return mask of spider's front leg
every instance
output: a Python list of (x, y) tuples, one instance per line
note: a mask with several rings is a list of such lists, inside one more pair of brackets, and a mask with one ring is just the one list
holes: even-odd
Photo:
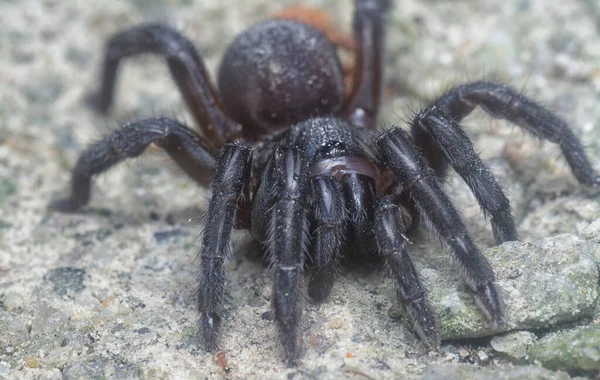
[(216, 153), (222, 144), (233, 139), (240, 131), (241, 126), (236, 123), (224, 112), (203, 61), (193, 44), (184, 36), (176, 30), (166, 25), (160, 24), (143, 24), (120, 32), (113, 36), (108, 42), (106, 49), (101, 80), (101, 88), (98, 94), (92, 94), (91, 99), (100, 112), (106, 113), (109, 109), (113, 102), (115, 85), (119, 67), (124, 58), (147, 53), (159, 54), (164, 56), (170, 71), (184, 98), (190, 111), (194, 116), (204, 134), (209, 140), (212, 154)]
[(309, 242), (308, 229), (307, 196), (307, 166), (298, 149), (290, 148), (278, 149), (279, 160), (276, 161), (275, 173), (278, 183), (277, 195), (271, 214), (271, 220), (268, 231), (267, 249), (272, 263), (274, 274), (273, 302), (274, 314), (281, 336), (287, 359), (289, 365), (295, 365), (301, 349), (301, 339), (298, 330), (301, 315), (302, 293), (304, 277), (304, 260)]
[(309, 191), (307, 160), (302, 157), (302, 151), (294, 147), (278, 147), (263, 174), (260, 187), (254, 198), (252, 213), (252, 233), (260, 241), (265, 241), (274, 277), (272, 302), (274, 315), (288, 364), (294, 366), (300, 354), (301, 346), (301, 337), (299, 333), (299, 323), (302, 312), (301, 306), (303, 297), (302, 293), (304, 280), (304, 260), (309, 243), (309, 224), (307, 208)]
[(420, 214), (428, 220), (428, 224), (450, 248), (451, 257), (459, 266), (461, 275), (474, 293), (476, 303), (489, 321), (494, 324), (503, 324), (503, 306), (501, 298), (494, 283), (495, 278), (492, 268), (470, 237), (460, 215), (444, 192), (434, 171), (430, 168), (406, 131), (396, 128), (385, 134), (376, 141), (376, 147), (381, 162), (391, 168), (400, 183), (416, 205)]
[(210, 152), (206, 143), (202, 138), (182, 124), (175, 120), (163, 117), (156, 117), (126, 124), (89, 147), (81, 154), (72, 172), (70, 197), (52, 202), (48, 208), (64, 212), (73, 212), (89, 202), (91, 194), (91, 187), (93, 176), (102, 173), (123, 160), (141, 155), (148, 146), (153, 143), (164, 149), (177, 164), (193, 179), (201, 185), (206, 186), (212, 174), (215, 164), (214, 158)]
[(336, 180), (327, 176), (318, 176), (311, 180), (312, 195), (315, 209), (314, 216), (316, 223), (314, 244), (311, 248), (311, 256), (313, 260), (308, 285), (308, 294), (314, 301), (322, 301), (330, 294), (335, 278), (335, 269), (345, 230), (346, 209), (344, 205), (344, 199), (341, 188)]
[(217, 349), (218, 330), (220, 326), (222, 301), (225, 281), (225, 271), (224, 264), (231, 252), (231, 233), (237, 221), (238, 209), (238, 204), (243, 194), (243, 188), (248, 179), (251, 153), (250, 148), (238, 143), (228, 143), (223, 146), (217, 160), (217, 164), (211, 184), (212, 195), (210, 201), (199, 256), (200, 254), (201, 267), (198, 292), (198, 307), (201, 314), (201, 327), (206, 349), (211, 352)]

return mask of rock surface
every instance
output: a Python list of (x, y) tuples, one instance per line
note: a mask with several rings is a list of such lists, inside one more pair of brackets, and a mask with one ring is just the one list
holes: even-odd
[[(284, 367), (270, 315), (270, 276), (260, 260), (237, 249), (229, 264), (223, 316), (222, 356), (205, 353), (197, 333), (198, 316), (195, 310), (196, 248), (207, 193), (183, 176), (166, 157), (152, 148), (144, 157), (125, 164), (98, 179), (91, 204), (78, 214), (66, 215), (46, 212), (47, 204), (67, 191), (70, 171), (83, 147), (126, 121), (160, 113), (194, 125), (161, 60), (136, 59), (124, 65), (114, 110), (106, 119), (88, 110), (84, 96), (95, 87), (105, 41), (116, 31), (144, 20), (164, 20), (182, 29), (202, 51), (213, 78), (226, 44), (243, 29), (277, 11), (292, 1), (174, 0), (109, 0), (102, 1), (0, 0), (0, 379), (159, 378), (164, 379), (211, 378), (330, 379), (349, 378), (448, 378), (451, 372), (481, 378), (505, 373), (508, 378), (569, 378), (567, 374), (533, 366), (511, 367), (508, 355), (491, 348), (489, 338), (445, 342), (438, 353), (428, 352), (403, 323), (387, 314), (394, 300), (391, 281), (380, 268), (343, 268), (330, 297), (321, 305), (305, 302), (302, 323), (304, 354), (298, 369)], [(454, 83), (485, 77), (508, 81), (563, 116), (583, 142), (596, 167), (600, 169), (600, 45), (597, 2), (550, 2), (542, 0), (438, 1), (401, 0), (389, 14), (387, 74), (382, 120), (402, 125), (403, 117)], [(541, 144), (517, 128), (475, 112), (463, 125), (511, 198), (521, 241), (494, 248), (491, 229), (461, 178), (452, 174), (446, 186), (473, 235), (497, 270), (499, 286), (505, 290), (510, 329), (535, 327), (537, 299), (527, 298), (528, 280), (539, 287), (540, 296), (571, 294), (572, 309), (544, 305), (539, 336), (562, 330), (557, 321), (584, 326), (600, 319), (600, 307), (587, 319), (595, 290), (588, 288), (592, 274), (589, 256), (600, 262), (600, 194), (577, 184), (555, 145)], [(442, 317), (446, 336), (480, 336), (482, 319), (436, 238), (421, 230), (412, 238), (412, 251)], [(351, 0), (314, 0), (309, 3), (326, 9), (342, 33), (349, 33), (352, 15)], [(572, 371), (571, 363), (558, 361), (556, 368)], [(565, 275), (560, 268), (580, 271), (578, 276)], [(578, 338), (566, 332), (563, 342)], [(446, 366), (461, 362), (471, 366)], [(583, 288), (574, 284), (584, 278)], [(458, 311), (459, 320), (448, 309)]]
[[(430, 299), (439, 314), (443, 339), (456, 339), (486, 336), (516, 329), (539, 329), (592, 316), (600, 291), (598, 287), (598, 269), (592, 255), (593, 245), (573, 235), (560, 235), (553, 238), (536, 240), (531, 243), (509, 242), (486, 251), (486, 256), (490, 261), (497, 277), (497, 283), (505, 299), (505, 325), (491, 328), (475, 305), (471, 295), (465, 291), (466, 286), (456, 281), (457, 271), (452, 271), (453, 276), (445, 276), (438, 273), (434, 276), (431, 270), (425, 272), (430, 291)], [(443, 269), (443, 264), (435, 266)]]
[[(448, 258), (441, 252), (427, 251), (417, 256), (423, 268), (420, 269), (429, 291), (429, 298), (439, 316), (442, 338), (446, 340), (481, 337), (518, 329), (538, 329), (593, 316), (600, 292), (598, 285), (598, 270), (594, 255), (597, 245), (571, 234), (564, 234), (552, 238), (535, 240), (531, 243), (509, 242), (489, 249), (483, 254), (489, 259), (496, 274), (497, 282), (505, 301), (505, 324), (494, 327), (490, 326), (475, 304), (472, 295), (466, 285), (459, 280), (458, 269), (447, 264)], [(400, 317), (404, 315), (401, 305), (396, 305), (388, 313), (393, 317)]]
[(553, 372), (549, 370), (535, 366), (509, 367), (493, 369), (482, 369), (472, 366), (461, 364), (447, 364), (445, 365), (432, 365), (425, 370), (422, 380), (435, 380), (439, 379), (456, 380), (518, 380), (522, 379), (535, 380), (567, 380), (571, 378), (566, 372)]
[(502, 335), (498, 335), (491, 339), (490, 344), (495, 351), (504, 353), (513, 358), (518, 359), (523, 358), (527, 353), (527, 349), (536, 341), (536, 335), (528, 331), (515, 331)]
[(551, 334), (541, 339), (527, 353), (528, 359), (532, 362), (539, 363), (545, 367), (551, 369), (560, 369), (575, 372), (593, 374), (597, 374), (600, 370), (600, 325), (593, 325), (584, 327), (577, 328), (571, 331)]

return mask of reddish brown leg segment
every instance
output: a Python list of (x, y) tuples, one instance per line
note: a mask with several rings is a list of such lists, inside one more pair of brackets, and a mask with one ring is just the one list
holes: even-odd
[(384, 13), (389, 7), (389, 1), (383, 0), (357, 0), (353, 28), (356, 55), (352, 82), (353, 88), (345, 106), (345, 115), (355, 127), (372, 129), (376, 127), (376, 120), (379, 109), (382, 89), (384, 48), (384, 38), (385, 20)]

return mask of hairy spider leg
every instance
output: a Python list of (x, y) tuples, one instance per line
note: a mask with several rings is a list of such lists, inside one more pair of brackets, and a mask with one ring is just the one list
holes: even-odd
[[(600, 175), (593, 169), (581, 143), (564, 120), (507, 85), (490, 82), (478, 81), (457, 86), (442, 95), (434, 104), (445, 112), (452, 119), (458, 122), (479, 106), (494, 118), (505, 119), (523, 128), (539, 138), (551, 141), (559, 145), (574, 175), (580, 183), (593, 187), (600, 187)], [(427, 130), (423, 129), (418, 123), (413, 123), (412, 133), (418, 145), (426, 155), (429, 162), (440, 176), (444, 174), (447, 164), (443, 149), (437, 144)]]
[(434, 105), (422, 110), (412, 121), (419, 126), (413, 126), (413, 130), (419, 128), (427, 131), (430, 137), (443, 152), (445, 157), (453, 168), (466, 182), (478, 201), (485, 215), (490, 215), (493, 233), (497, 244), (518, 239), (515, 223), (511, 213), (510, 203), (500, 186), (489, 169), (474, 150), (473, 143), (457, 122), (446, 115), (441, 109)]
[(127, 158), (133, 158), (141, 155), (148, 146), (153, 143), (165, 150), (176, 163), (193, 179), (202, 186), (208, 186), (215, 164), (214, 156), (210, 153), (206, 141), (187, 127), (175, 120), (163, 117), (156, 117), (126, 124), (87, 148), (80, 156), (72, 172), (71, 185), (71, 193), (69, 198), (56, 200), (48, 208), (64, 212), (72, 212), (89, 202), (91, 194), (91, 182), (94, 176), (103, 172)]
[[(269, 223), (270, 213), (276, 199), (276, 192), (279, 185), (278, 180), (275, 176), (275, 159), (272, 154), (267, 162), (259, 182), (258, 188), (252, 199), (250, 230), (253, 237), (262, 244), (266, 242)], [(256, 158), (253, 163), (257, 161)]]
[(436, 349), (440, 346), (441, 339), (439, 331), (439, 324), (437, 316), (431, 307), (428, 301), (425, 288), (413, 263), (407, 248), (405, 234), (407, 230), (402, 214), (401, 206), (394, 204), (392, 196), (387, 195), (380, 198), (375, 217), (375, 235), (379, 254), (384, 260), (391, 272), (399, 299), (403, 302), (412, 323), (415, 332), (429, 348)]
[(304, 273), (304, 259), (310, 242), (307, 203), (310, 189), (308, 179), (308, 166), (300, 150), (294, 147), (278, 147), (274, 154), (274, 168), (273, 173), (276, 183), (276, 189), (269, 194), (273, 198), (269, 203), (274, 204), (269, 213), (269, 218), (266, 245), (274, 278), (272, 301), (275, 319), (288, 364), (295, 366), (301, 350), (301, 337), (299, 333), (299, 323), (302, 312)]
[(341, 188), (338, 182), (331, 177), (323, 175), (311, 178), (311, 186), (313, 202), (315, 224), (314, 229), (314, 241), (311, 247), (312, 266), (309, 271), (308, 294), (314, 301), (322, 301), (330, 294), (335, 278), (335, 269), (344, 238), (346, 218), (346, 209)]
[(243, 195), (243, 188), (248, 179), (251, 155), (251, 149), (239, 143), (227, 143), (222, 148), (217, 159), (217, 163), (210, 187), (212, 191), (199, 254), (201, 264), (200, 268), (198, 294), (198, 309), (201, 314), (200, 323), (206, 349), (210, 351), (216, 351), (218, 334), (221, 322), (221, 311), (225, 280), (225, 271), (224, 264), (231, 254), (231, 233), (237, 221), (238, 215), (238, 205)]
[(482, 254), (469, 235), (460, 215), (444, 192), (433, 169), (427, 165), (426, 161), (415, 145), (407, 132), (399, 128), (394, 128), (377, 139), (375, 145), (381, 161), (386, 163), (392, 170), (405, 191), (409, 192), (411, 200), (415, 203), (420, 214), (428, 221), (428, 225), (449, 247), (452, 260), (458, 264), (462, 277), (474, 293), (476, 303), (491, 324), (503, 324), (503, 306), (501, 298), (494, 284), (495, 278), (493, 271), (487, 260)]
[(374, 180), (366, 175), (355, 173), (350, 173), (343, 176), (341, 180), (342, 193), (345, 200), (345, 205), (348, 213), (347, 228), (347, 241), (352, 245), (346, 250), (346, 254), (373, 252), (372, 243), (374, 237), (373, 234), (372, 224), (374, 213), (375, 197)]
[(210, 144), (211, 152), (216, 155), (219, 149), (225, 142), (230, 141), (241, 132), (241, 127), (226, 114), (220, 102), (216, 91), (211, 83), (210, 78), (203, 61), (192, 42), (176, 30), (166, 25), (160, 24), (144, 24), (122, 31), (115, 35), (109, 40), (106, 48), (101, 81), (101, 88), (98, 94), (93, 94), (92, 100), (101, 113), (107, 113), (112, 104), (114, 96), (114, 89), (119, 67), (122, 60), (128, 57), (146, 53), (160, 54), (164, 56), (170, 71), (185, 100), (190, 111), (195, 118), (202, 132)]
[(385, 13), (390, 7), (390, 0), (357, 0), (353, 24), (354, 45), (356, 50), (352, 81), (352, 89), (344, 107), (344, 113), (349, 122), (359, 128), (373, 129), (377, 127), (376, 120), (381, 102), (385, 43)]

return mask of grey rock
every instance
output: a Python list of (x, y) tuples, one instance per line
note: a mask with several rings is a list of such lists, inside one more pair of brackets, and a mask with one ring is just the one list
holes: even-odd
[(175, 239), (182, 236), (186, 236), (189, 232), (179, 229), (171, 229), (173, 230), (161, 231), (155, 232), (154, 235), (155, 238), (158, 243), (163, 243), (169, 240), (170, 239)]
[(48, 104), (58, 98), (64, 90), (64, 81), (54, 75), (44, 78), (42, 83), (31, 83), (29, 87), (24, 88), (24, 93), (27, 97), (29, 102), (32, 104), (42, 103), (40, 104)]
[(75, 293), (81, 292), (85, 288), (84, 281), (86, 273), (85, 270), (71, 267), (61, 267), (50, 270), (44, 277), (45, 280), (51, 282), (53, 285), (54, 291), (59, 295), (72, 295)]
[(17, 186), (13, 180), (9, 178), (0, 176), (0, 206), (12, 195), (17, 191)]
[(29, 336), (27, 327), (23, 321), (14, 314), (2, 311), (0, 314), (0, 355), (12, 355), (20, 346), (25, 346)]
[(584, 228), (581, 233), (581, 236), (595, 243), (597, 243), (594, 252), (594, 257), (596, 261), (600, 263), (600, 218), (598, 218), (585, 227)]
[(121, 379), (134, 379), (141, 378), (142, 372), (139, 366), (125, 362), (102, 357), (92, 357), (84, 361), (73, 361), (63, 369), (63, 380), (84, 380)]
[(539, 363), (545, 367), (554, 370), (559, 369), (578, 373), (582, 372), (597, 373), (600, 371), (600, 325), (592, 325), (590, 326), (577, 328), (571, 331), (551, 334), (543, 338), (527, 352), (527, 359), (532, 362)]
[[(600, 214), (600, 203), (596, 198), (591, 198), (578, 200), (566, 198), (558, 198), (546, 202), (527, 215), (522, 221), (519, 226), (520, 231), (527, 234), (532, 237), (545, 237), (549, 234), (557, 234), (561, 232), (566, 232), (576, 234), (581, 234), (588, 239), (599, 238), (600, 235), (595, 235), (595, 231), (588, 226), (597, 219)], [(585, 228), (589, 230), (584, 233)]]
[(529, 347), (533, 344), (536, 339), (536, 335), (528, 331), (516, 331), (496, 336), (490, 341), (490, 344), (495, 351), (503, 353), (516, 359), (519, 359), (525, 356)]
[(439, 364), (429, 366), (425, 371), (422, 380), (518, 380), (522, 379), (535, 380), (567, 380), (572, 378), (566, 372), (555, 372), (536, 366), (508, 367), (504, 368), (490, 369), (481, 368), (474, 366), (462, 364)]
[(56, 333), (63, 330), (67, 324), (68, 320), (68, 316), (62, 311), (52, 306), (46, 302), (40, 302), (37, 306), (35, 313), (35, 316), (32, 322), (31, 331), (32, 336), (38, 336)]
[(6, 377), (10, 374), (11, 370), (11, 367), (9, 363), (4, 361), (0, 361), (0, 376)]
[(489, 260), (496, 274), (498, 287), (503, 295), (505, 303), (505, 325), (490, 328), (484, 317), (475, 305), (471, 295), (461, 281), (455, 270), (444, 268), (439, 259), (434, 263), (427, 262), (423, 264), (437, 269), (422, 269), (428, 287), (430, 300), (439, 315), (442, 335), (442, 339), (453, 339), (479, 337), (518, 329), (545, 328), (561, 323), (577, 320), (592, 315), (599, 294), (598, 281), (598, 270), (592, 256), (593, 245), (575, 235), (565, 234), (546, 239), (539, 239), (531, 243), (509, 242), (486, 250), (485, 255)]

